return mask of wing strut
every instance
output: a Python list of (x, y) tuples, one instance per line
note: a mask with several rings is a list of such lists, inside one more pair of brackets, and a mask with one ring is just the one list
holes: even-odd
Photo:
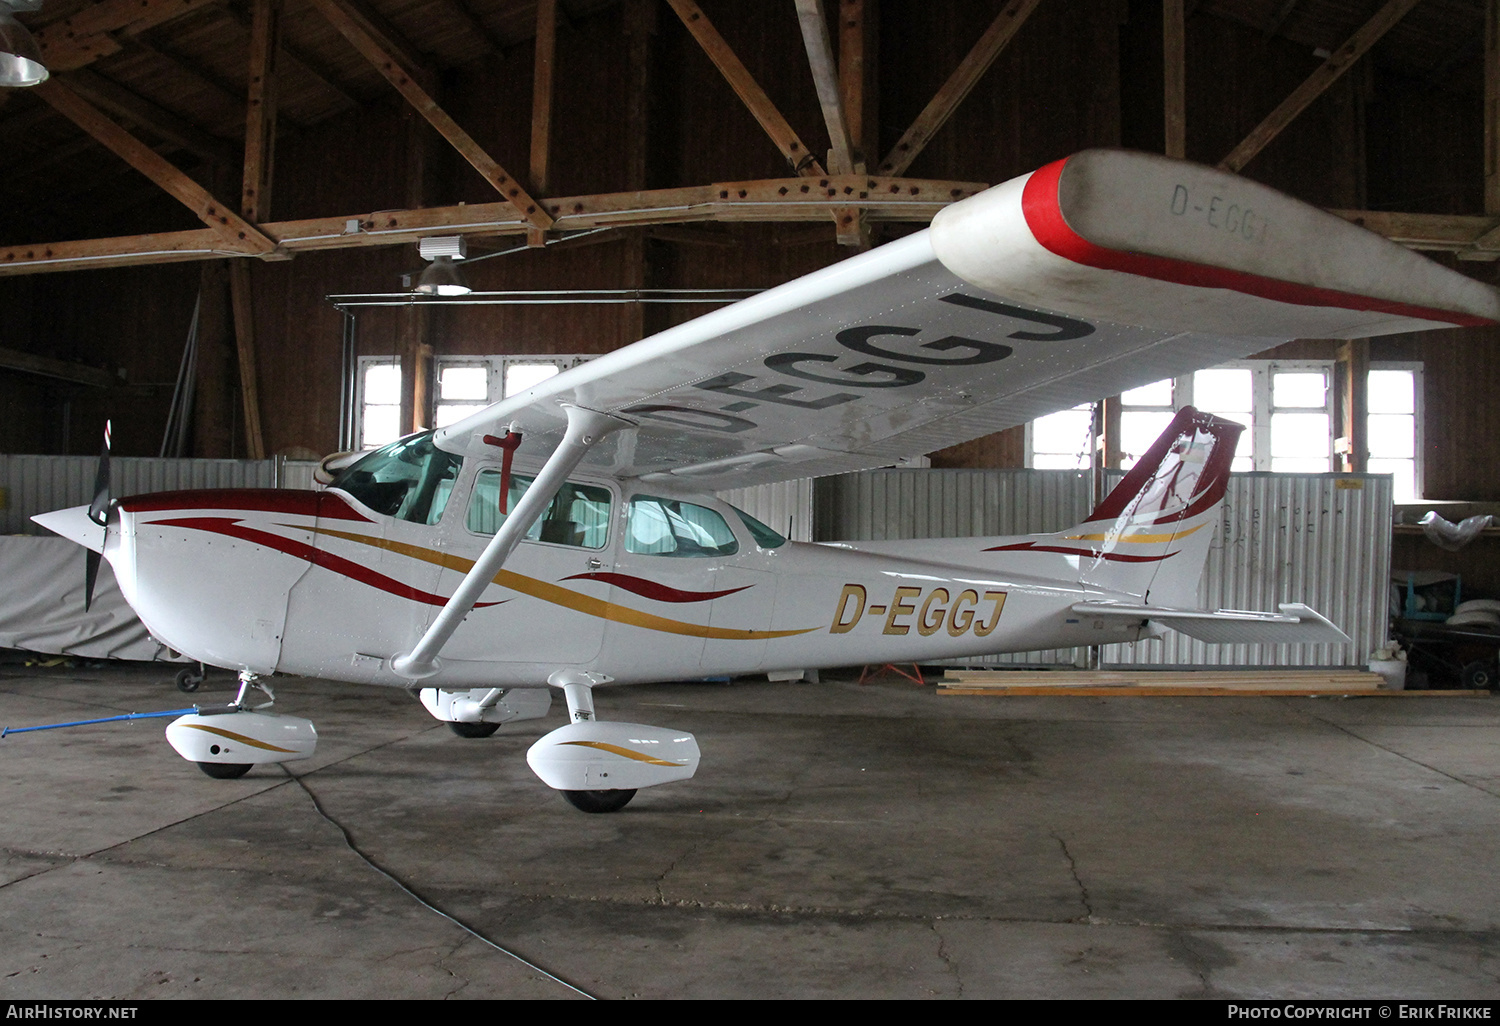
[(568, 423), (564, 438), (472, 568), (411, 652), (391, 659), (391, 668), (396, 674), (411, 680), (419, 680), (436, 674), (441, 667), (438, 654), (529, 529), (536, 522), (564, 485), (567, 478), (595, 444), (614, 431), (632, 425), (625, 420), (564, 403)]

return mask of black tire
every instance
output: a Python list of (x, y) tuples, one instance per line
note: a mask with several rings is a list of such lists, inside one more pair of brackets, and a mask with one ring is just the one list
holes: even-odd
[(196, 692), (205, 679), (205, 675), (200, 671), (190, 667), (185, 667), (176, 674), (175, 681), (178, 690), (185, 693), (191, 693)]
[(565, 790), (561, 792), (568, 802), (581, 811), (588, 813), (607, 813), (619, 811), (627, 805), (637, 793), (635, 789), (611, 789), (609, 790)]
[(1486, 659), (1465, 664), (1460, 673), (1462, 687), (1479, 690), (1488, 689), (1494, 687), (1496, 683), (1496, 673), (1494, 665)]
[(251, 768), (251, 764), (230, 764), (203, 762), (197, 762), (196, 765), (207, 775), (216, 779), (237, 779), (244, 776)]
[(448, 725), (455, 734), (463, 738), (478, 739), (490, 737), (499, 729), (499, 724), (479, 722), (477, 723), (450, 721)]

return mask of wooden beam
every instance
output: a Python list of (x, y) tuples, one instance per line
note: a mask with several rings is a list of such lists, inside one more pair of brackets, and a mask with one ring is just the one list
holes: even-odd
[(257, 460), (266, 459), (258, 398), (258, 377), (250, 269), (248, 262), (237, 260), (230, 263), (230, 287), (234, 328), (237, 347), (242, 409), (244, 420), (248, 457)]
[(120, 375), (106, 369), (37, 355), (6, 348), (0, 348), (0, 369), (22, 372), (96, 387), (107, 388), (124, 383)]
[(245, 91), (239, 84), (226, 81), (215, 73), (183, 57), (153, 40), (140, 36), (126, 38), (122, 36), (121, 41), (127, 53), (145, 55), (154, 60), (172, 68), (182, 75), (202, 84), (208, 91), (215, 93), (234, 110), (235, 121), (242, 122), (245, 99)]
[[(855, 172), (850, 135), (842, 102), (839, 78), (833, 55), (823, 0), (795, 0), (799, 22), (830, 142), (828, 165), (833, 174), (851, 174)], [(863, 249), (868, 247), (868, 232), (862, 230), (864, 224), (858, 207), (836, 209), (834, 216), (837, 242), (841, 245)]]
[(795, 172), (802, 175), (821, 176), (824, 170), (727, 43), (693, 0), (668, 0), (680, 19), (783, 155)]
[(282, 0), (253, 0), (251, 45), (249, 50), (248, 87), (241, 212), (249, 221), (256, 222), (269, 219), (274, 168), (277, 113), (277, 58), (279, 47)]
[(79, 69), (60, 76), (73, 91), (105, 112), (132, 123), (164, 141), (204, 159), (220, 163), (233, 163), (239, 158), (233, 146), (92, 70)]
[(851, 141), (839, 86), (839, 78), (828, 30), (823, 0), (795, 0), (799, 22), (816, 90), (831, 143), (827, 169), (833, 174), (849, 174), (854, 172)]
[[(557, 230), (712, 222), (828, 222), (834, 209), (857, 203), (873, 221), (926, 223), (943, 207), (988, 188), (986, 183), (847, 176), (819, 179), (791, 178), (549, 199), (557, 214)], [(493, 202), (266, 223), (258, 227), (284, 253), (416, 243), (422, 236), (440, 233), (490, 237), (524, 235), (530, 229), (508, 202)], [(150, 235), (0, 247), (0, 276), (242, 255), (244, 251), (227, 246), (221, 234), (205, 229)]]
[(1163, 0), (1163, 26), (1165, 155), (1180, 159), (1186, 158), (1185, 121), (1186, 89), (1185, 60), (1185, 21), (1184, 0)]
[[(356, 109), (362, 106), (359, 100), (317, 68), (315, 61), (304, 52), (290, 44), (283, 38), (280, 43), (283, 67), (307, 76), (324, 89), (335, 94), (345, 108)], [(222, 15), (241, 27), (248, 35), (252, 30), (252, 19), (237, 8), (226, 3), (222, 0), (216, 0), (216, 5)]]
[(897, 176), (902, 174), (962, 102), (1036, 8), (1040, 0), (1007, 0), (1005, 6), (971, 50), (877, 168), (880, 175)]
[(658, 0), (626, 0), (624, 19), (627, 42), (627, 60), (625, 94), (625, 152), (623, 164), (623, 184), (628, 191), (639, 191), (647, 188), (652, 116), (651, 91), (654, 45), (653, 41), (658, 29)]
[(530, 151), (530, 184), (537, 193), (545, 195), (548, 190), (548, 179), (552, 110), (554, 94), (554, 64), (556, 49), (556, 26), (557, 0), (537, 0)]
[(120, 51), (121, 45), (114, 37), (114, 33), (135, 34), (168, 22), (209, 4), (214, 0), (104, 0), (33, 32), (46, 65), (52, 72), (73, 70)]
[(252, 225), (242, 219), (176, 167), (115, 124), (61, 82), (57, 76), (31, 88), (35, 93), (186, 206), (208, 226), (218, 232), (224, 245), (246, 254), (265, 255), (275, 250), (275, 245)]
[(1500, 0), (1485, 0), (1483, 134), (1484, 158), (1484, 207), (1487, 214), (1500, 214)]
[(866, 128), (866, 40), (868, 28), (865, 22), (864, 0), (839, 0), (839, 34), (838, 71), (840, 95), (850, 140), (854, 173), (866, 174), (866, 151), (868, 143)]
[(551, 227), (551, 219), (540, 205), (432, 99), (431, 94), (416, 81), (416, 72), (372, 34), (369, 23), (351, 6), (351, 0), (309, 0), (331, 24), (374, 65), (407, 100), (519, 213), (531, 227), (544, 230)]
[(1335, 433), (1343, 443), (1344, 451), (1339, 454), (1342, 473), (1366, 473), (1368, 464), (1368, 410), (1367, 397), (1370, 356), (1369, 339), (1341, 339), (1337, 348), (1336, 378), (1338, 422)]
[(1333, 83), (1337, 80), (1421, 0), (1388, 0), (1384, 5), (1252, 131), (1218, 164), (1221, 169), (1238, 172)]
[(1414, 250), (1456, 253), (1460, 259), (1490, 261), (1500, 258), (1500, 217), (1475, 215), (1442, 215), (1335, 209), (1330, 212)]

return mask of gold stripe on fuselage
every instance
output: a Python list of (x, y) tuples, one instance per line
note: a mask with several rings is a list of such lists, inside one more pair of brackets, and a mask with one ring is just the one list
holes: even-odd
[[(678, 621), (612, 603), (540, 580), (502, 569), (492, 579), (493, 583), (525, 595), (588, 615), (649, 630), (712, 640), (757, 640), (776, 639), (809, 633), (819, 628), (775, 631), (721, 628)], [(474, 567), (474, 561), (449, 553), (407, 543), (326, 528), (315, 528), (315, 533), (383, 549), (466, 574)]]

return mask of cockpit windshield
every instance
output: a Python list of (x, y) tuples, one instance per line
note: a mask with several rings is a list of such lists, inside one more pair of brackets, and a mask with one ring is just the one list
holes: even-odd
[(442, 516), (463, 458), (436, 448), (431, 431), (406, 437), (374, 451), (343, 471), (331, 486), (343, 490), (374, 512), (419, 524), (436, 524)]

